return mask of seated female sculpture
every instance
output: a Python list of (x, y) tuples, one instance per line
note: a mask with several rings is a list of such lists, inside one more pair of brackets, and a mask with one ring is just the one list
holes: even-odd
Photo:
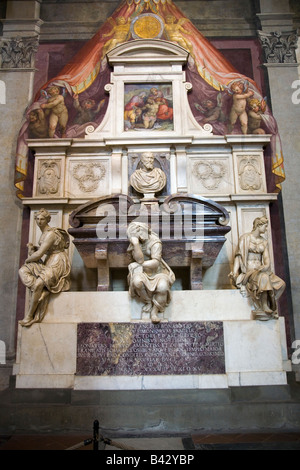
[(248, 294), (253, 301), (256, 308), (255, 311), (257, 319), (265, 319), (278, 318), (277, 307), (276, 301), (282, 294), (285, 288), (285, 282), (277, 276), (271, 271), (269, 250), (267, 240), (262, 236), (266, 231), (268, 225), (268, 221), (266, 217), (255, 218), (253, 224), (253, 228), (251, 232), (247, 233), (240, 237), (239, 244), (235, 257), (233, 271), (230, 275), (235, 286), (241, 289), (241, 294)]
[[(41, 322), (45, 315), (48, 303), (50, 293), (57, 293), (68, 290), (70, 287), (69, 277), (70, 271), (70, 263), (66, 250), (69, 245), (69, 236), (64, 230), (48, 226), (51, 216), (47, 210), (41, 209), (35, 216), (36, 222), (42, 233), (40, 238), (38, 248), (28, 243), (28, 257), (19, 271), (20, 278), (24, 285), (30, 289), (31, 293), (28, 312), (20, 324), (27, 327), (36, 322)], [(45, 256), (44, 261), (41, 259)]]
[(170, 268), (162, 258), (162, 244), (158, 237), (146, 224), (138, 222), (133, 222), (129, 225), (127, 233), (130, 244), (128, 250), (131, 254), (134, 261), (129, 266), (129, 272), (128, 279), (130, 296), (138, 298), (146, 304), (143, 308), (143, 312), (150, 312), (151, 319), (153, 323), (159, 323), (160, 319), (157, 314), (164, 311), (171, 299), (170, 290), (175, 280), (174, 274)]

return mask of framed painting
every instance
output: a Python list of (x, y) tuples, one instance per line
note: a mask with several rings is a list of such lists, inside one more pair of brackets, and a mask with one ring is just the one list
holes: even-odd
[(167, 83), (136, 83), (124, 84), (124, 131), (174, 131), (173, 108), (173, 102), (172, 83)]

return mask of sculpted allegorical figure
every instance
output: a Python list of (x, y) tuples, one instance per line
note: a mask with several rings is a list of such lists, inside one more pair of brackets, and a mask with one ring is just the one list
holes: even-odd
[(150, 194), (153, 195), (158, 192), (162, 190), (165, 186), (167, 181), (165, 173), (160, 169), (154, 167), (154, 162), (155, 158), (152, 152), (144, 152), (141, 157), (141, 168), (134, 171), (130, 178), (130, 183), (135, 190), (140, 193), (143, 193), (145, 197)]
[(57, 293), (69, 290), (70, 286), (69, 276), (70, 274), (70, 263), (66, 250), (69, 245), (69, 237), (66, 231), (59, 228), (53, 228), (48, 225), (51, 218), (50, 214), (46, 209), (41, 209), (36, 215), (35, 220), (42, 233), (37, 248), (32, 244), (28, 244), (28, 257), (19, 271), (19, 275), (23, 284), (30, 289), (31, 293), (28, 311), (25, 317), (19, 324), (27, 327), (34, 323), (42, 321), (45, 315), (48, 304), (50, 293)]
[(233, 272), (229, 274), (235, 286), (240, 289), (242, 294), (250, 296), (255, 306), (256, 319), (266, 320), (274, 318), (278, 318), (277, 305), (277, 301), (282, 294), (285, 288), (285, 282), (277, 276), (271, 270), (268, 242), (263, 235), (266, 231), (268, 224), (268, 219), (264, 217), (254, 219), (252, 232), (247, 233), (240, 237), (239, 244), (235, 257)]
[(158, 237), (146, 224), (138, 222), (132, 222), (128, 228), (127, 234), (130, 244), (128, 251), (132, 254), (133, 261), (129, 266), (128, 282), (129, 286), (129, 292), (132, 297), (136, 297), (145, 304), (142, 311), (149, 314), (153, 323), (159, 323), (160, 319), (157, 313), (163, 312), (171, 299), (170, 289), (175, 281), (175, 275), (162, 258), (162, 243)]

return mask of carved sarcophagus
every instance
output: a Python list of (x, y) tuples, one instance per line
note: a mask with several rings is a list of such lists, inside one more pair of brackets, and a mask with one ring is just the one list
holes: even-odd
[(70, 226), (69, 233), (73, 237), (73, 241), (87, 268), (98, 268), (98, 290), (110, 290), (110, 269), (127, 268), (130, 262), (128, 251), (127, 227), (133, 220), (145, 223), (159, 236), (163, 246), (163, 257), (170, 267), (176, 268), (181, 267), (189, 268), (190, 274), (190, 289), (202, 289), (202, 270), (212, 266), (226, 239), (225, 235), (230, 231), (228, 213), (222, 206), (211, 200), (196, 196), (185, 194), (178, 194), (167, 197), (161, 205), (157, 200), (137, 203), (127, 195), (117, 194), (112, 196), (101, 198), (80, 206), (70, 216)]

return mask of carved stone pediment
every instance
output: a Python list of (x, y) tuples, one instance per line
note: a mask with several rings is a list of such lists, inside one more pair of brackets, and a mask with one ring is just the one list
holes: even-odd
[[(212, 137), (212, 127), (209, 123), (202, 126), (197, 123), (190, 108), (187, 95), (192, 88), (192, 84), (186, 81), (185, 73), (183, 67), (190, 59), (189, 53), (182, 47), (174, 43), (158, 39), (136, 39), (119, 45), (109, 51), (106, 56), (108, 62), (112, 68), (110, 82), (104, 88), (109, 94), (109, 104), (102, 122), (96, 129), (92, 126), (86, 127), (86, 139), (120, 139), (129, 138), (138, 141), (144, 138), (157, 137), (169, 138), (190, 136), (197, 137)], [(143, 105), (138, 104), (140, 114), (135, 117), (131, 111), (136, 108), (128, 107), (130, 99), (143, 95)], [(158, 95), (161, 99), (160, 106), (154, 107), (158, 102), (150, 104), (151, 94), (154, 89), (158, 90)], [(155, 114), (155, 121), (152, 120)]]
[(155, 39), (148, 40), (139, 39), (119, 45), (107, 53), (107, 59), (109, 64), (113, 66), (119, 63), (124, 64), (124, 62), (129, 63), (149, 64), (149, 57), (150, 61), (154, 60), (158, 63), (165, 63), (171, 61), (174, 63), (179, 63), (183, 65), (187, 62), (189, 54), (187, 50), (176, 44), (167, 41)]

